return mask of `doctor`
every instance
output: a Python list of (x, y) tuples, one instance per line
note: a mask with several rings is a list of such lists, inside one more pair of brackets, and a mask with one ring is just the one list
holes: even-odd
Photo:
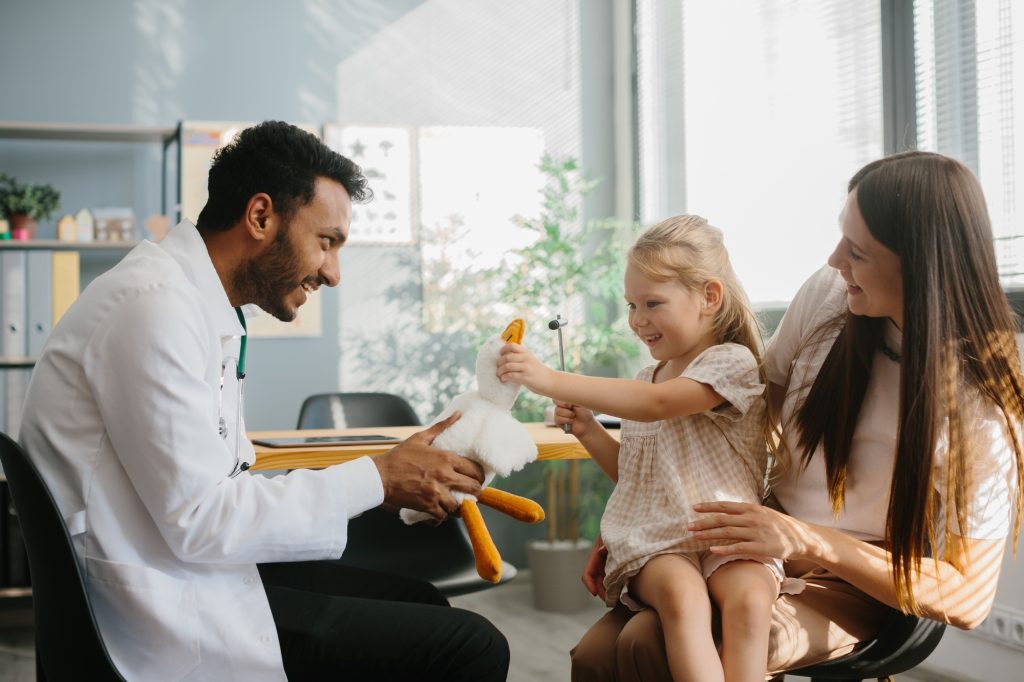
[(25, 407), (20, 440), (48, 483), (72, 535), (103, 638), (119, 670), (129, 680), (433, 679), (504, 680), (508, 665), (508, 642), (490, 623), (473, 613), (453, 609), (429, 584), (362, 572), (319, 560), (337, 558), (345, 548), (347, 519), (382, 504), (420, 509), (440, 520), (457, 507), (449, 489), (477, 494), (482, 474), (474, 463), (430, 445), (452, 419), (419, 433), (387, 453), (316, 471), (304, 470), (271, 479), (245, 471), (255, 458), (242, 418), (240, 383), (245, 371), (245, 321), (239, 306), (254, 303), (281, 320), (291, 320), (310, 292), (339, 283), (338, 251), (348, 236), (352, 203), (370, 195), (360, 169), (304, 131), (280, 122), (267, 122), (246, 130), (216, 155), (209, 176), (209, 200), (195, 225), (183, 221), (159, 244), (144, 242), (84, 291), (53, 331), (34, 372)]

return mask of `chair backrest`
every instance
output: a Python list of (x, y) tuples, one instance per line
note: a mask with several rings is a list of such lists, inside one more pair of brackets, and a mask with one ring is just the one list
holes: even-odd
[(415, 412), (406, 400), (397, 395), (387, 393), (358, 392), (354, 393), (332, 393), (311, 395), (301, 405), (297, 429), (391, 426), (414, 426), (422, 424)]
[(48, 680), (80, 679), (97, 680), (122, 680), (109, 656), (98, 629), (72, 542), (61, 514), (40, 473), (18, 444), (0, 433), (0, 458), (17, 513), (29, 559), (35, 627), (36, 650)]

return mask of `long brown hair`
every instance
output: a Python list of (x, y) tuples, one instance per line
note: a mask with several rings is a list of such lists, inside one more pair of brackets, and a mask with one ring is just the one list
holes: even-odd
[[(868, 164), (848, 184), (871, 235), (900, 258), (903, 289), (903, 335), (897, 440), (886, 526), (898, 602), (902, 610), (920, 614), (911, 586), (911, 578), (931, 549), (958, 547), (965, 551), (972, 451), (969, 435), (961, 425), (959, 389), (971, 387), (1001, 412), (1016, 460), (1017, 495), (1014, 504), (1014, 538), (1021, 525), (1024, 464), (1020, 430), (1024, 415), (1021, 367), (1015, 339), (1016, 323), (998, 279), (991, 226), (982, 190), (973, 174), (961, 163), (936, 153), (904, 152)], [(840, 332), (797, 414), (802, 465), (806, 467), (819, 444), (823, 447), (830, 498), (836, 515), (842, 507), (851, 443), (869, 381), (872, 358), (879, 347), (884, 321), (847, 313)], [(945, 481), (935, 481), (936, 448), (943, 428), (949, 441)], [(939, 518), (935, 484), (945, 492), (945, 513)], [(941, 538), (936, 535), (940, 520), (945, 529)]]

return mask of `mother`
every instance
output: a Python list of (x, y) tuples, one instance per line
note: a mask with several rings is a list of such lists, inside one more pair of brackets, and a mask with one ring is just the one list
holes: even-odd
[[(988, 214), (981, 188), (971, 171), (955, 160), (933, 153), (905, 152), (870, 163), (852, 178), (841, 221), (841, 238), (827, 264), (801, 287), (766, 349), (769, 401), (782, 430), (781, 455), (771, 486), (780, 510), (740, 503), (708, 502), (695, 507), (708, 515), (692, 526), (699, 536), (722, 543), (711, 550), (720, 554), (764, 554), (785, 559), (787, 574), (807, 581), (803, 594), (781, 596), (774, 612), (767, 672), (774, 673), (841, 656), (876, 633), (889, 607), (970, 629), (980, 624), (992, 607), (1007, 533), (1018, 533), (1022, 516), (1024, 392), (1013, 317), (999, 283)], [(572, 653), (573, 680), (669, 680), (660, 625), (653, 610), (632, 614), (620, 606), (608, 613), (587, 632)], [(598, 549), (591, 557), (583, 579), (592, 592), (600, 591), (603, 557)]]

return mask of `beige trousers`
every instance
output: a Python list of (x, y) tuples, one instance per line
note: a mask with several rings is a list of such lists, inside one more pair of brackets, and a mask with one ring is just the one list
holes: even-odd
[[(857, 643), (873, 637), (878, 631), (888, 611), (887, 607), (826, 570), (804, 562), (786, 562), (786, 575), (805, 579), (806, 589), (798, 595), (781, 595), (776, 604), (772, 620), (766, 678), (782, 672), (842, 656), (850, 652)], [(656, 612), (650, 609), (633, 613), (620, 604), (610, 611), (589, 629), (571, 653), (573, 682), (638, 682), (671, 681), (666, 657), (663, 632)], [(715, 621), (716, 640), (719, 628)]]

